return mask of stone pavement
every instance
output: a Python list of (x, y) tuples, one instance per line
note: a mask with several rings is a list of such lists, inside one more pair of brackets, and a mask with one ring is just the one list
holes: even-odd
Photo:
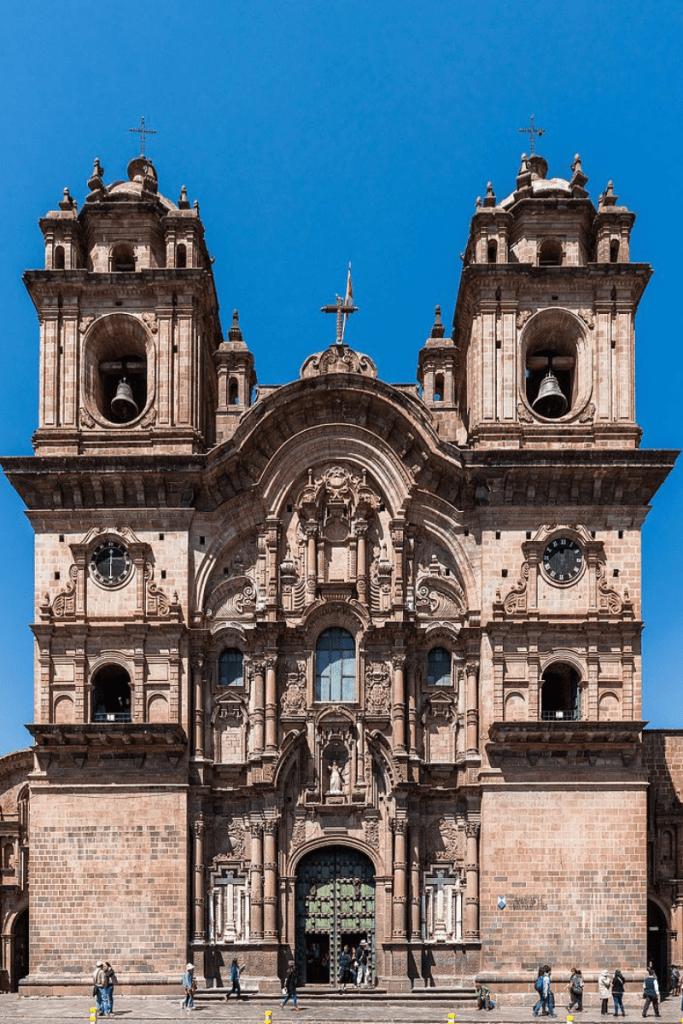
[[(301, 1017), (297, 1016), (298, 1024), (361, 1024), (448, 1024), (448, 1012), (455, 1012), (457, 1024), (501, 1024), (529, 1024), (533, 1021), (531, 1006), (505, 1006), (504, 996), (490, 1013), (478, 1011), (472, 1003), (444, 1002), (409, 994), (405, 998), (377, 1001), (350, 998), (335, 995), (307, 1003), (303, 990), (300, 996)], [(290, 1005), (282, 1009), (277, 998), (235, 1002), (199, 1002), (191, 1015), (180, 1009), (180, 998), (117, 995), (112, 1019), (125, 1024), (145, 1024), (157, 1021), (196, 1019), (197, 1024), (264, 1024), (266, 1010), (272, 1010), (272, 1024), (282, 1024), (291, 1018)], [(0, 1023), (56, 1021), (60, 1024), (88, 1024), (92, 1000), (87, 997), (27, 997), (4, 993), (0, 998)], [(610, 1024), (614, 1016), (601, 1017), (598, 1004), (575, 1016), (574, 1024)], [(682, 1017), (679, 998), (662, 1002), (661, 1018), (665, 1024), (678, 1024)], [(641, 1019), (642, 1002), (632, 995), (625, 1002), (627, 1018)], [(565, 1024), (568, 1013), (558, 1011), (556, 1024)]]

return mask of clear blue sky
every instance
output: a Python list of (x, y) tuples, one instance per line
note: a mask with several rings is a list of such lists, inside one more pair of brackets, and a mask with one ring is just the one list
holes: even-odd
[[(305, 356), (330, 344), (334, 325), (317, 310), (344, 287), (346, 263), (352, 259), (357, 313), (347, 339), (377, 362), (381, 376), (392, 382), (414, 381), (418, 351), (429, 331), (436, 302), (451, 316), (474, 199), (491, 179), (499, 197), (511, 192), (526, 138), (518, 133), (532, 112), (547, 132), (538, 145), (554, 176), (568, 176), (573, 155), (580, 151), (594, 201), (611, 178), (621, 201), (637, 212), (631, 258), (656, 267), (637, 321), (638, 416), (648, 448), (682, 446), (680, 172), (683, 9), (679, 2), (505, 2), (463, 3), (456, 0), (249, 0), (86, 3), (82, 0), (3, 5), (0, 77), (3, 103), (3, 245), (0, 250), (0, 410), (0, 452), (27, 455), (37, 418), (38, 324), (20, 279), (24, 269), (44, 266), (38, 218), (57, 204), (66, 185), (82, 203), (95, 155), (104, 163), (107, 182), (124, 177), (127, 163), (140, 147), (128, 130), (144, 117), (157, 134), (147, 142), (164, 193), (175, 200), (183, 183), (199, 202), (214, 263), (225, 333), (235, 305), (262, 384), (294, 379)], [(683, 464), (658, 494), (644, 530), (644, 714), (654, 727), (683, 727), (683, 703), (679, 696), (683, 624), (678, 576)], [(0, 754), (30, 742), (21, 723), (32, 720), (32, 535), (18, 499), (4, 479), (0, 482), (4, 558), (0, 564)]]

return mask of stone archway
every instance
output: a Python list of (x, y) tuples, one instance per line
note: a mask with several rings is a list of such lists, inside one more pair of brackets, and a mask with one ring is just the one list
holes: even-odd
[(370, 859), (361, 851), (341, 845), (320, 848), (304, 856), (297, 867), (295, 892), (296, 938), (296, 962), (300, 983), (336, 985), (339, 956), (344, 945), (357, 946), (362, 939), (367, 942), (374, 964), (375, 932), (375, 869)]

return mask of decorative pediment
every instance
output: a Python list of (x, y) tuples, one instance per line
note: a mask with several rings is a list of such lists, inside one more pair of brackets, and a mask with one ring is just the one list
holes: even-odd
[(309, 356), (302, 365), (299, 378), (304, 379), (331, 373), (361, 374), (373, 378), (377, 377), (377, 367), (371, 358), (364, 354), (355, 351), (345, 344), (333, 344), (326, 350)]
[(457, 709), (453, 697), (449, 694), (443, 691), (439, 691), (430, 695), (425, 702), (425, 709), (423, 720), (432, 719), (439, 719), (444, 722), (452, 722), (456, 720), (457, 716)]

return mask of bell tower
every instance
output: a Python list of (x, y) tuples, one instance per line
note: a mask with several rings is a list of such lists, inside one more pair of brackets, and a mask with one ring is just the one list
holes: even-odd
[(499, 202), (490, 182), (484, 200), (478, 200), (465, 254), (453, 332), (460, 350), (458, 396), (470, 444), (475, 447), (525, 446), (637, 447), (641, 433), (635, 422), (634, 373), (634, 323), (637, 307), (652, 272), (649, 265), (629, 262), (629, 235), (636, 216), (618, 203), (611, 181), (595, 208), (585, 188), (587, 180), (578, 154), (571, 165), (571, 179), (547, 178), (548, 164), (539, 154), (523, 155), (515, 191)]
[(198, 453), (214, 444), (217, 386), (213, 355), (221, 341), (218, 305), (198, 204), (190, 205), (184, 186), (176, 204), (159, 194), (157, 173), (150, 159), (141, 156), (128, 163), (127, 180), (104, 185), (104, 169), (96, 158), (88, 186), (90, 191), (80, 212), (67, 189), (57, 211), (51, 211), (39, 222), (45, 239), (45, 270), (26, 272), (25, 281), (41, 322), (40, 422), (33, 442), (37, 454), (113, 454), (117, 452)]

